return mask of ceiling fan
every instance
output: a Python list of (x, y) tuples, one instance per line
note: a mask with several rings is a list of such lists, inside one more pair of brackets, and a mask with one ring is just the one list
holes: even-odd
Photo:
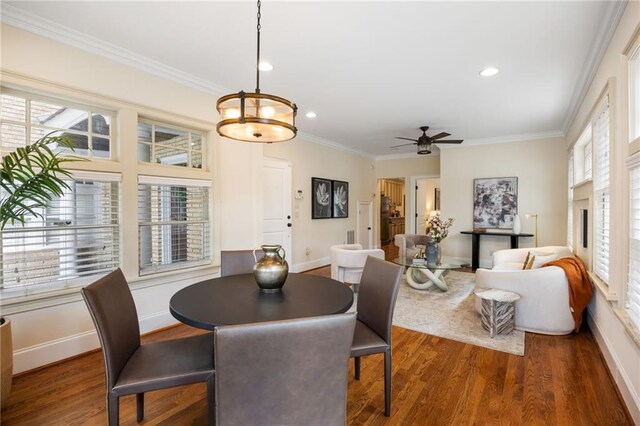
[(407, 144), (403, 144), (390, 147), (392, 149), (404, 146), (413, 145), (417, 145), (417, 154), (423, 155), (431, 153), (431, 145), (435, 143), (436, 144), (444, 143), (447, 144), (459, 144), (463, 142), (463, 140), (439, 140), (439, 139), (450, 136), (450, 134), (445, 132), (440, 133), (430, 137), (426, 135), (426, 132), (429, 128), (429, 126), (423, 126), (419, 128), (423, 133), (418, 139), (413, 139), (402, 137), (396, 137), (396, 139), (409, 140), (414, 142)]

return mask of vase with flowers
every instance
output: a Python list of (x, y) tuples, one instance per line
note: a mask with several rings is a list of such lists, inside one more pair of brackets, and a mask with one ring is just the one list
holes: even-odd
[(429, 242), (427, 246), (426, 253), (427, 263), (439, 265), (441, 264), (441, 242), (448, 234), (448, 230), (452, 225), (455, 219), (451, 218), (443, 220), (439, 213), (438, 213), (428, 218), (426, 225), (426, 232)]

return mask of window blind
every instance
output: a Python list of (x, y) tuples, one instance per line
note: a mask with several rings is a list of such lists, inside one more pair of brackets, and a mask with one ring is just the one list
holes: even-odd
[(573, 247), (573, 196), (574, 174), (574, 154), (572, 150), (569, 156), (568, 165), (568, 203), (567, 230), (567, 242), (568, 246)]
[(636, 326), (640, 327), (640, 158), (636, 158), (635, 164), (631, 167), (629, 175), (630, 182), (630, 195), (629, 204), (630, 212), (629, 247), (628, 286), (626, 297), (626, 308), (629, 316)]
[(605, 283), (609, 283), (610, 231), (610, 147), (609, 114), (608, 96), (604, 106), (595, 123), (595, 153), (593, 185), (594, 191), (594, 272)]
[(209, 207), (210, 189), (211, 181), (163, 178), (159, 182), (157, 178), (140, 176), (138, 187), (139, 253), (139, 262), (141, 275), (211, 263)]
[(51, 201), (48, 207), (40, 210), (41, 217), (27, 216), (25, 226), (8, 224), (3, 231), (0, 240), (0, 262), (1, 268), (0, 285), (3, 295), (21, 295), (82, 285), (93, 281), (96, 275), (107, 273), (118, 267), (120, 254), (119, 225), (120, 184), (118, 175), (82, 172), (74, 176), (74, 180), (66, 181), (70, 188), (64, 190), (64, 195)]

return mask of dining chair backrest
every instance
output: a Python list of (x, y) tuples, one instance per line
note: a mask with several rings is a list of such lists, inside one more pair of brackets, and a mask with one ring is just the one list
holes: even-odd
[(255, 262), (253, 254), (253, 250), (237, 250), (233, 251), (221, 251), (221, 277), (243, 274), (252, 273)]
[(348, 363), (355, 325), (355, 314), (342, 314), (300, 319), (218, 327), (214, 332), (214, 340), (216, 417), (218, 425), (261, 424), (301, 424), (344, 425), (346, 421), (346, 411)]
[(140, 345), (140, 332), (136, 308), (134, 301), (127, 282), (121, 270), (117, 269), (81, 290), (82, 294), (94, 322), (103, 351), (107, 380), (107, 389), (112, 389), (122, 369), (133, 353)]
[(358, 294), (357, 311), (358, 319), (373, 330), (389, 344), (391, 343), (391, 330), (393, 313), (403, 271), (403, 266), (369, 256), (365, 264)]

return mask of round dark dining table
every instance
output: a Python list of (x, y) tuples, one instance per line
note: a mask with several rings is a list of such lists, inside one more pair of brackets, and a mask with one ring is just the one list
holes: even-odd
[(220, 325), (229, 325), (289, 319), (344, 313), (352, 306), (354, 297), (351, 289), (346, 285), (332, 279), (314, 275), (290, 273), (281, 291), (274, 293), (261, 292), (252, 274), (234, 275), (206, 280), (186, 287), (175, 293), (170, 300), (170, 312), (178, 321), (194, 327), (211, 330)]

